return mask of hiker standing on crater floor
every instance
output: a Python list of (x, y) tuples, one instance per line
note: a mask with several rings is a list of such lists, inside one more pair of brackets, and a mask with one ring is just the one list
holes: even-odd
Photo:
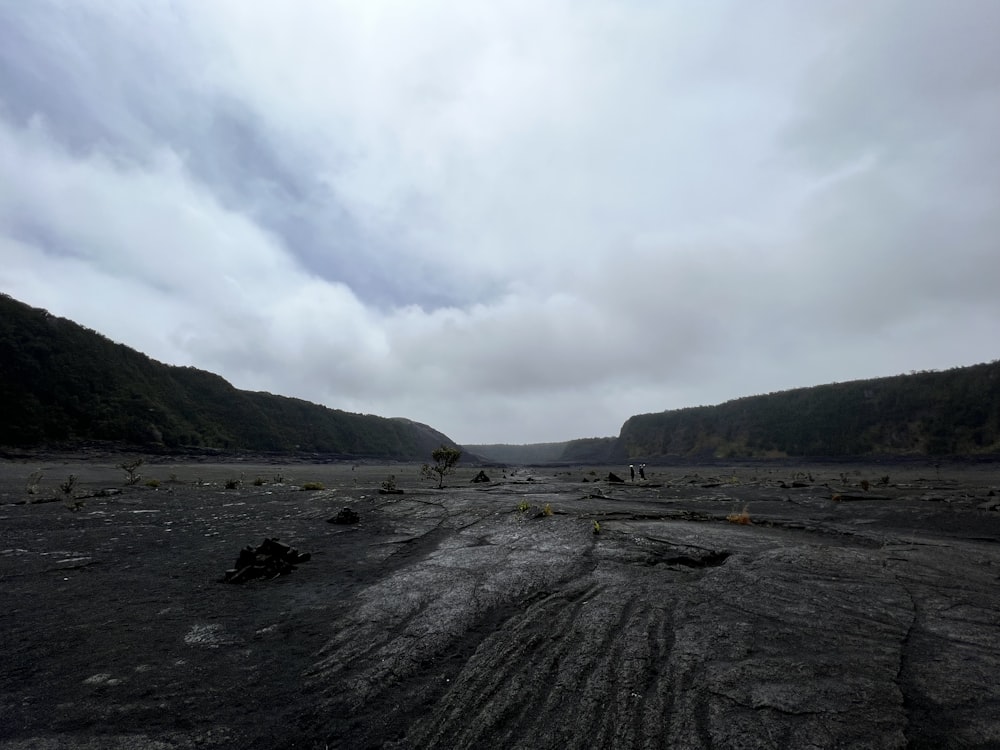
[(635, 470), (634, 465), (629, 464), (631, 465), (629, 467), (631, 480), (634, 481), (635, 479)]

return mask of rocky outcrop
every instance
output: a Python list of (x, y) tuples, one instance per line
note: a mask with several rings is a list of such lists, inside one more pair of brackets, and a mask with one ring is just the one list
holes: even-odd
[(242, 549), (233, 567), (225, 572), (223, 580), (228, 583), (243, 583), (255, 579), (270, 579), (293, 572), (298, 564), (308, 561), (311, 557), (310, 553), (302, 553), (274, 538), (265, 538), (259, 547), (246, 546)]
[(344, 507), (332, 518), (328, 519), (328, 523), (340, 525), (347, 525), (359, 523), (360, 519), (359, 515), (356, 511), (349, 507)]

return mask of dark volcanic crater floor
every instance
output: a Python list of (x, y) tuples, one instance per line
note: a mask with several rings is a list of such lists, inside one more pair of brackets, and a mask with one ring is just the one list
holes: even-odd
[[(0, 630), (4, 637), (0, 685), (0, 748), (525, 748), (1000, 748), (1000, 471), (993, 465), (652, 468), (647, 482), (608, 485), (606, 468), (488, 470), (490, 484), (469, 483), (478, 469), (462, 468), (438, 491), (413, 466), (152, 464), (139, 484), (123, 487), (124, 473), (110, 463), (0, 462)], [(278, 538), (313, 557), (289, 575), (237, 585), (220, 582), (242, 548), (267, 538)], [(326, 523), (344, 506), (359, 513), (356, 526)], [(392, 472), (404, 495), (379, 495), (378, 486)], [(24, 491), (29, 474), (45, 469), (36, 495)], [(69, 496), (57, 487), (72, 473), (80, 480)], [(750, 525), (726, 521), (746, 509)], [(225, 480), (243, 476), (239, 489), (225, 489)], [(324, 490), (299, 490), (309, 481), (324, 483)], [(92, 496), (107, 487), (121, 494)]]

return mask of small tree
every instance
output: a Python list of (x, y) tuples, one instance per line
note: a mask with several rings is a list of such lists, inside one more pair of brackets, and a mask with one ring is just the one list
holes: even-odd
[(442, 444), (440, 447), (432, 452), (433, 465), (424, 464), (421, 471), (422, 476), (429, 478), (433, 478), (437, 476), (439, 483), (438, 489), (443, 488), (443, 482), (444, 476), (452, 473), (462, 454), (462, 452), (456, 448), (452, 448)]
[(142, 458), (138, 458), (131, 461), (124, 462), (117, 467), (125, 471), (126, 475), (126, 485), (136, 485), (141, 479), (141, 474), (138, 473), (138, 468), (142, 466), (144, 462)]

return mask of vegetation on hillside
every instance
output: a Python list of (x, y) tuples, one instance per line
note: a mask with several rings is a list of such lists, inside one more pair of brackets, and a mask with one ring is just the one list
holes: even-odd
[(153, 447), (233, 449), (284, 452), (314, 452), (420, 461), (442, 444), (454, 445), (447, 437), (425, 425), (407, 420), (349, 413), (282, 396), (238, 390), (219, 376), (196, 368), (167, 366), (75, 323), (0, 294), (0, 404), (4, 405), (0, 426), (0, 445), (26, 446), (99, 440)]
[(1000, 453), (1000, 361), (968, 367), (819, 386), (738, 399), (715, 406), (705, 406), (634, 416), (624, 423), (619, 438), (619, 454), (623, 459), (660, 456), (732, 458), (741, 457), (904, 455), (966, 455)]

